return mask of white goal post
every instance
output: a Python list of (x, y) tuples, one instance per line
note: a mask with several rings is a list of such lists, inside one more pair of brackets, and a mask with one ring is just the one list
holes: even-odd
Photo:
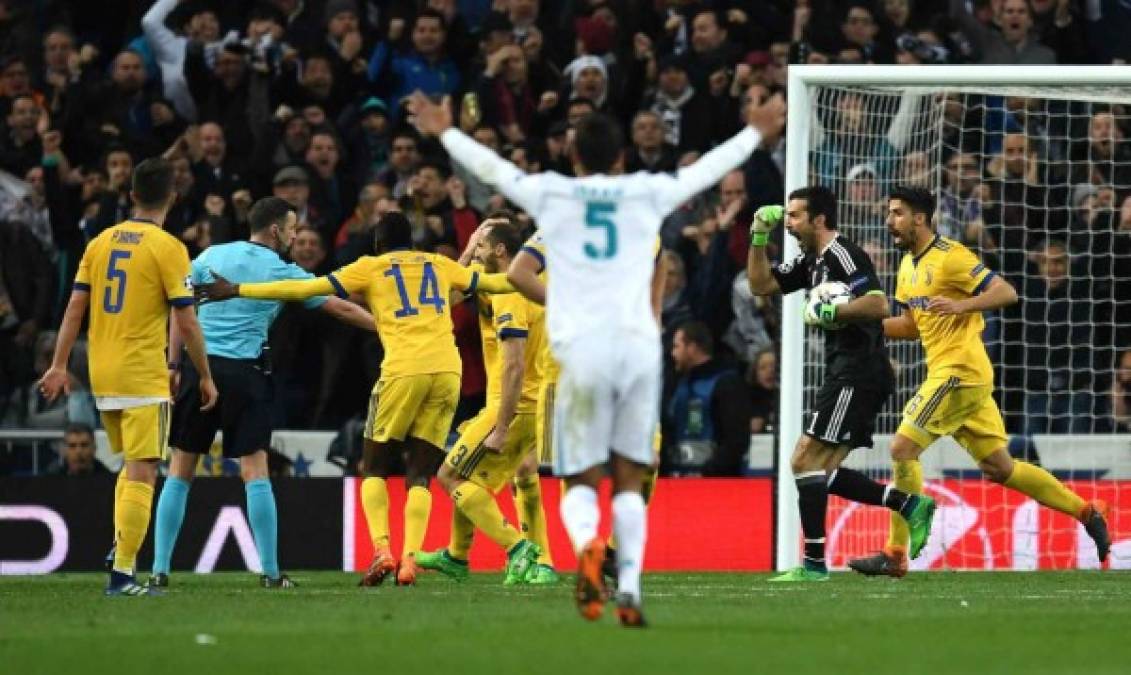
[[(838, 98), (821, 92), (858, 90), (878, 98), (890, 98), (884, 113), (888, 121), (898, 116), (899, 99), (908, 94), (919, 95), (925, 106), (942, 105), (938, 96), (944, 92), (999, 97), (1031, 97), (1045, 105), (1044, 116), (1052, 116), (1061, 108), (1046, 105), (1049, 100), (1081, 105), (1131, 102), (1131, 67), (1106, 66), (894, 66), (850, 65), (818, 66), (799, 65), (789, 67), (785, 178), (786, 194), (820, 179), (813, 157), (824, 131), (816, 108), (828, 104), (827, 113), (835, 115)], [(807, 396), (815, 385), (812, 367), (822, 357), (814, 336), (802, 325), (803, 294), (796, 293), (784, 298), (781, 342), (780, 379), (780, 422), (776, 447), (777, 464), (775, 567), (782, 571), (800, 563), (800, 523), (797, 508), (797, 493), (790, 467), (790, 456), (802, 431)], [(932, 166), (927, 167), (933, 193), (939, 194), (944, 172), (937, 164), (942, 156), (942, 112), (937, 113), (937, 129), (922, 129), (921, 153)], [(797, 241), (786, 235), (781, 259), (789, 260), (798, 254)], [(873, 234), (890, 251), (890, 240), (880, 219)], [(899, 411), (887, 410), (888, 425), (877, 429), (878, 434), (894, 432), (891, 421)], [(886, 511), (872, 522), (886, 532)], [(918, 113), (922, 121), (936, 114), (924, 107)], [(890, 276), (885, 280), (889, 296), (894, 295), (894, 284)], [(834, 518), (830, 512), (828, 527), (830, 539), (833, 535)], [(970, 560), (968, 567), (984, 567), (979, 561)], [(886, 452), (886, 438), (876, 445)], [(886, 185), (899, 182), (893, 175)], [(966, 567), (965, 562), (944, 566)], [(1131, 447), (1119, 451), (1131, 455)]]

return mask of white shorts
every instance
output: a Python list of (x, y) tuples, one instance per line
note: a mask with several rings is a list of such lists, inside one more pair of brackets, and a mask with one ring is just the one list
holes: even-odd
[(554, 352), (561, 369), (554, 408), (554, 473), (563, 477), (576, 475), (595, 466), (607, 463), (612, 453), (642, 465), (651, 465), (654, 459), (653, 436), (658, 420), (662, 380), (661, 341), (636, 337), (622, 337), (614, 339), (593, 336), (584, 338), (567, 345), (555, 345)]

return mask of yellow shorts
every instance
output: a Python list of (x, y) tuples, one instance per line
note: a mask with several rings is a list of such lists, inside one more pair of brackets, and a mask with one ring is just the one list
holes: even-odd
[[(556, 381), (542, 381), (539, 390), (536, 418), (536, 447), (540, 464), (552, 464), (554, 455), (553, 440), (553, 416)], [(654, 458), (658, 460), (662, 447), (662, 438), (661, 427), (658, 423), (654, 431), (652, 447)]]
[(111, 450), (115, 453), (124, 453), (125, 461), (163, 460), (166, 455), (169, 433), (171, 405), (167, 402), (163, 402), (119, 410), (110, 410), (100, 411), (100, 416), (109, 440)]
[(456, 444), (446, 457), (445, 463), (461, 477), (495, 493), (510, 482), (524, 459), (536, 447), (535, 413), (517, 413), (510, 426), (501, 451), (497, 453), (489, 451), (482, 445), (493, 429), (497, 414), (497, 409), (490, 407), (483, 410), (461, 428), (461, 434)]
[(409, 375), (388, 379), (382, 378), (376, 384), (371, 395), (364, 433), (365, 438), (376, 442), (401, 441), (410, 436), (426, 441), (438, 448), (444, 448), (460, 394), (460, 375), (455, 373), (434, 373), (432, 374)]
[(1001, 414), (992, 396), (992, 385), (963, 385), (957, 377), (945, 378), (928, 378), (905, 408), (898, 433), (911, 439), (922, 448), (926, 448), (940, 436), (951, 435), (977, 463), (981, 461), (997, 450), (1007, 446), (1008, 439)]

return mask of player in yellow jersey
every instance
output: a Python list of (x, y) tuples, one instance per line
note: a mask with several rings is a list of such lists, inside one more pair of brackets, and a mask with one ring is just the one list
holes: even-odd
[[(462, 581), (468, 574), (467, 559), (476, 526), (507, 551), (508, 558), (504, 583), (508, 585), (523, 583), (552, 584), (559, 580), (551, 568), (539, 565), (541, 546), (507, 523), (493, 496), (514, 479), (519, 467), (535, 448), (535, 414), (540, 377), (539, 360), (546, 339), (543, 309), (516, 292), (477, 298), (485, 368), (488, 380), (485, 408), (461, 429), (461, 436), (443, 464), (437, 477), (456, 503), (448, 548), (418, 555), (418, 564)], [(478, 263), (490, 274), (506, 270), (522, 243), (519, 227), (510, 211), (498, 211), (489, 215), (468, 245)]]
[[(553, 462), (553, 422), (554, 396), (560, 371), (547, 339), (543, 347), (540, 359), (542, 381), (539, 390), (536, 420), (537, 449), (520, 468), (515, 481), (521, 495), (519, 482), (532, 475), (536, 478), (539, 464)], [(547, 291), (548, 275), (545, 263), (545, 249), (540, 236), (536, 234), (526, 242), (509, 267), (508, 278), (519, 292), (535, 303), (544, 305)], [(654, 248), (655, 262), (651, 291), (653, 312), (657, 322), (661, 322), (663, 292), (666, 275), (661, 241), (657, 238)], [(658, 425), (653, 437), (653, 451), (656, 455), (652, 470), (644, 479), (642, 494), (646, 506), (653, 498), (659, 467), (659, 455), (662, 439)], [(610, 583), (615, 583), (617, 576), (615, 539), (610, 535), (607, 545), (603, 571)], [(531, 537), (541, 546), (549, 546), (535, 536)]]
[[(1111, 545), (1105, 518), (1106, 505), (1101, 502), (1086, 502), (1041, 467), (1012, 459), (1006, 448), (1008, 440), (1002, 417), (993, 398), (993, 369), (981, 338), (984, 312), (1014, 304), (1018, 298), (1012, 286), (983, 265), (976, 256), (959, 242), (941, 237), (931, 230), (931, 217), (935, 210), (935, 197), (921, 188), (897, 187), (890, 194), (887, 224), (896, 247), (906, 252), (899, 268), (895, 298), (902, 308), (901, 315), (884, 320), (884, 334), (890, 339), (921, 340), (926, 353), (927, 377), (904, 410), (903, 418), (891, 445), (896, 489), (919, 495), (923, 485), (919, 455), (940, 436), (950, 435), (968, 452), (988, 479), (1025, 494), (1044, 505), (1078, 519), (1095, 542), (1100, 560), (1105, 560)], [(907, 570), (907, 526), (901, 517), (893, 513), (887, 547), (875, 555), (850, 561), (848, 566), (867, 575), (903, 576)]]
[[(455, 343), (449, 305), (451, 290), (497, 292), (514, 291), (502, 274), (486, 275), (467, 269), (445, 256), (412, 250), (412, 226), (402, 213), (392, 212), (383, 216), (377, 227), (378, 247), (382, 255), (364, 257), (326, 276), (315, 279), (232, 285), (217, 275), (217, 283), (200, 285), (197, 294), (210, 300), (223, 300), (233, 296), (294, 301), (318, 295), (361, 293), (366, 297), (385, 351), (380, 378), (373, 391), (366, 427), (363, 461), (362, 503), (375, 551), (374, 559), (359, 583), (364, 586), (377, 585), (395, 571), (398, 585), (413, 585), (416, 572), (414, 557), (424, 541), (431, 505), (429, 482), (443, 458), (442, 452), (459, 397), (461, 362)], [(390, 550), (388, 517), (389, 499), (386, 482), (392, 458), (404, 453), (407, 459), (404, 545), (399, 563)]]
[(179, 240), (162, 230), (162, 224), (174, 200), (173, 169), (167, 160), (157, 158), (144, 161), (133, 171), (131, 195), (135, 208), (134, 217), (102, 232), (86, 247), (60, 329), (52, 365), (40, 382), (41, 391), (49, 401), (70, 388), (66, 365), (84, 317), (89, 307), (89, 364), (92, 389), (113, 452), (124, 454), (125, 463), (115, 490), (114, 525), (116, 546), (106, 594), (133, 596), (161, 594), (135, 582), (136, 557), (148, 529), (158, 462), (165, 457), (169, 424), (171, 381), (166, 367), (167, 323), (171, 314), (200, 378), (202, 408), (211, 409), (218, 399), (207, 360), (202, 332), (196, 320), (187, 249)]

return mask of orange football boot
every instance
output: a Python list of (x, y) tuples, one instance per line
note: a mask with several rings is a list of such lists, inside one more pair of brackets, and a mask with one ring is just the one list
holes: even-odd
[(601, 538), (594, 538), (583, 548), (578, 557), (578, 571), (576, 584), (575, 599), (580, 613), (587, 620), (594, 621), (601, 617), (607, 597), (607, 593), (602, 572), (602, 565), (605, 558), (606, 544)]

